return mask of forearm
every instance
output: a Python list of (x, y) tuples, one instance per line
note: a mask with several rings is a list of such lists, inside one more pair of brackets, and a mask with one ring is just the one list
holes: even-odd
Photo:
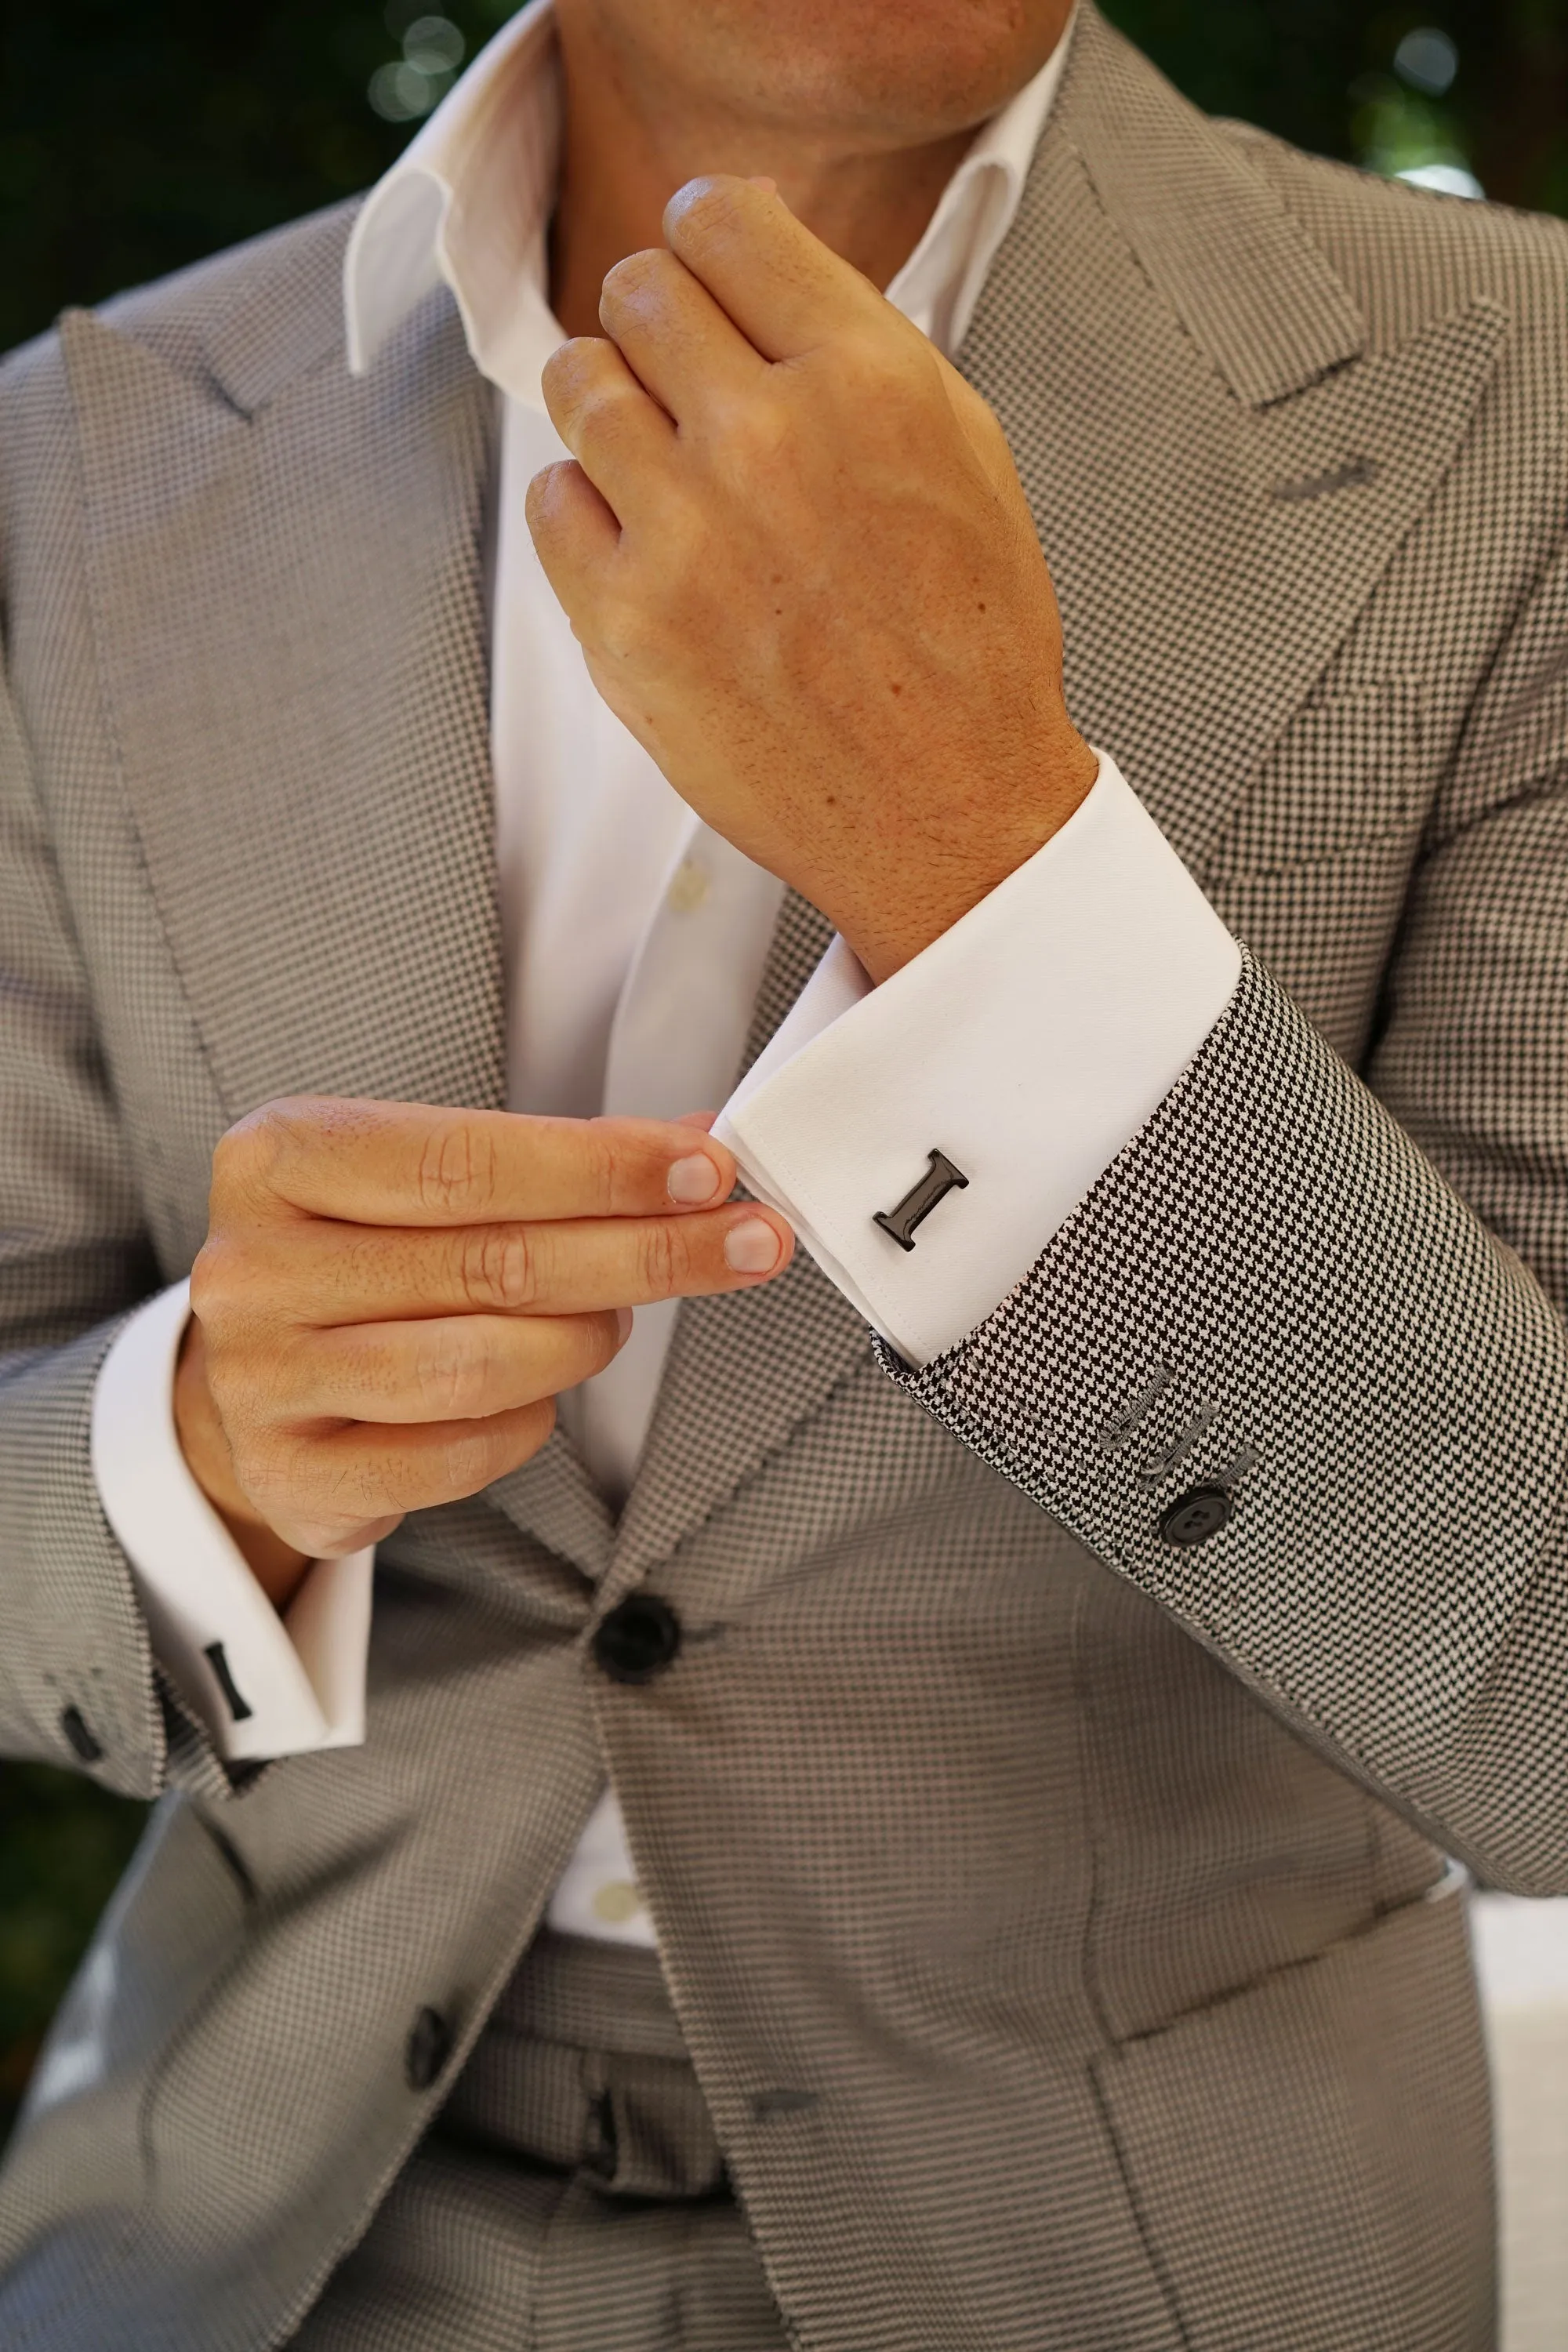
[[(1568, 1888), (1568, 1756), (1559, 1696), (1568, 1670), (1568, 1348), (1558, 1315), (1514, 1255), (1498, 1247), (1431, 1164), (1258, 968), (1249, 962), (1235, 1003), (1191, 1067), (996, 1310), (967, 1339), (917, 1373), (889, 1359), (889, 1370), (958, 1435), (1175, 1616), (1302, 1731), (1496, 1883), (1542, 1895)], [(1173, 1520), (1173, 1506), (1197, 1491), (1220, 1495), (1201, 1540)]]

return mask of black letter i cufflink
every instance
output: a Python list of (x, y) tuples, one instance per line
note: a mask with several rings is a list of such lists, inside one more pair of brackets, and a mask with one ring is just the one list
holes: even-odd
[(933, 1149), (929, 1152), (930, 1169), (891, 1211), (874, 1213), (873, 1222), (885, 1232), (907, 1253), (915, 1247), (914, 1230), (951, 1191), (966, 1188), (969, 1179), (940, 1150)]

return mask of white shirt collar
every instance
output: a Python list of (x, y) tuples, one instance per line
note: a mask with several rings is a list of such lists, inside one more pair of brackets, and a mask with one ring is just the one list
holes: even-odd
[(1076, 9), (1050, 57), (1027, 84), (982, 128), (945, 190), (916, 248), (886, 289), (888, 298), (950, 357), (960, 346), (995, 255), (1016, 214), (1035, 151), (1060, 85), (1076, 20)]
[[(477, 58), (362, 206), (345, 256), (344, 291), (350, 369), (363, 373), (423, 297), (444, 280), (457, 299), (471, 356), (482, 373), (512, 396), (539, 405), (539, 369), (562, 335), (547, 307), (546, 234), (558, 173), (560, 130), (559, 73), (551, 0), (531, 0)], [(1015, 215), (1035, 148), (1061, 79), (1072, 30), (1071, 22), (1044, 68), (982, 130), (943, 194), (924, 235), (887, 290), (889, 299), (950, 354), (961, 341), (992, 260)]]

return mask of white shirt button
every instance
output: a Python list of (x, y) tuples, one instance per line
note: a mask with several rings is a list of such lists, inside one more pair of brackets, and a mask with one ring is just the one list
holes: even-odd
[(608, 1925), (625, 1925), (643, 1908), (640, 1892), (634, 1884), (621, 1879), (605, 1882), (594, 1894), (591, 1906), (595, 1916)]
[(668, 902), (671, 910), (678, 914), (693, 912), (706, 901), (710, 890), (710, 877), (701, 864), (689, 857), (683, 860), (676, 871), (668, 891)]

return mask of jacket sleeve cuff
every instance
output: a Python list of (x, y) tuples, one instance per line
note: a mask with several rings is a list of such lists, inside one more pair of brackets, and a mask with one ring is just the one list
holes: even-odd
[(374, 1549), (311, 1565), (285, 1614), (279, 1615), (187, 1466), (179, 1444), (173, 1411), (174, 1368), (188, 1312), (188, 1284), (162, 1292), (129, 1319), (108, 1351), (93, 1393), (91, 1466), (105, 1516), (129, 1560), (159, 1664), (226, 1762), (247, 1762), (363, 1742)]
[[(1170, 1091), (1232, 1000), (1242, 965), (1236, 942), (1110, 760), (1101, 753), (1099, 778), (1073, 816), (1036, 855), (913, 961), (876, 989), (842, 940), (837, 939), (786, 1021), (727, 1103), (713, 1131), (734, 1152), (749, 1189), (789, 1216), (816, 1261), (904, 1360), (918, 1368), (955, 1344), (992, 1312)], [(895, 1212), (922, 1182), (935, 1203), (913, 1224)], [(942, 1192), (943, 1162), (965, 1180)]]

